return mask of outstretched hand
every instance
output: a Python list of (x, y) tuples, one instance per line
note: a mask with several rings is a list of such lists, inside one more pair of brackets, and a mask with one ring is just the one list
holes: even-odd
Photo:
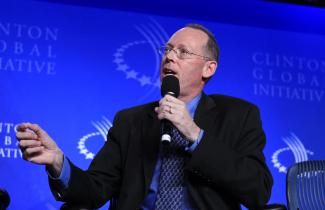
[(26, 123), (21, 123), (17, 128), (16, 138), (19, 142), (19, 146), (21, 150), (23, 155), (23, 159), (38, 164), (46, 165), (51, 175), (55, 176), (59, 176), (61, 172), (63, 163), (63, 153), (54, 141), (41, 127), (36, 124)]

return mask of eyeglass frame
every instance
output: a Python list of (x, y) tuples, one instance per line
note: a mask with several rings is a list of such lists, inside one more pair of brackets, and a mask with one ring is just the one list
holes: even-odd
[[(157, 47), (158, 52), (163, 56), (165, 56), (169, 54), (172, 50), (176, 54), (177, 58), (182, 59), (191, 59), (190, 57), (186, 58), (185, 57), (181, 57), (181, 53), (191, 55), (195, 55), (203, 59), (203, 60), (210, 61), (215, 61), (215, 59), (209, 58), (211, 57), (201, 55), (191, 52), (188, 50), (184, 48), (175, 48), (168, 46), (162, 46), (158, 48)], [(179, 51), (182, 50), (183, 50), (183, 52)], [(166, 50), (167, 48), (167, 52)]]

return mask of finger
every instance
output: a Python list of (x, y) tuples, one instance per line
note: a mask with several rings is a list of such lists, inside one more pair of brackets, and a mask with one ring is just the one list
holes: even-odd
[(24, 123), (20, 124), (17, 128), (18, 131), (24, 131), (28, 130), (34, 132), (38, 135), (43, 134), (45, 133), (38, 124), (34, 124), (27, 122), (29, 123)]
[(33, 163), (40, 164), (46, 164), (45, 160), (44, 162), (44, 157), (42, 157), (43, 149), (41, 148), (38, 149), (40, 150), (36, 149), (34, 150), (36, 151), (31, 151), (33, 152), (29, 154), (24, 152), (23, 155), (23, 159)]
[(169, 101), (164, 101), (159, 105), (160, 107), (165, 106), (174, 106), (175, 104)]
[(169, 107), (164, 104), (161, 104), (157, 107), (155, 107), (155, 110), (157, 114), (168, 111), (169, 109)]
[(17, 131), (22, 131), (22, 132), (26, 130), (24, 129), (27, 129), (31, 123), (22, 123), (17, 126)]
[(166, 119), (172, 121), (173, 118), (174, 120), (173, 115), (173, 111), (168, 107), (169, 108), (160, 109), (162, 110), (158, 111), (157, 115), (158, 119)]
[(32, 130), (34, 132), (39, 136), (45, 135), (47, 133), (37, 124), (33, 124), (29, 123), (28, 126), (28, 128)]
[(157, 116), (162, 112), (161, 107), (155, 107), (155, 111), (157, 114)]
[(177, 104), (174, 104), (170, 102), (164, 102), (164, 103), (160, 105), (156, 112), (159, 114), (160, 113), (167, 113), (167, 115), (170, 114), (181, 114), (185, 112), (187, 112), (187, 110), (186, 106)]
[(173, 109), (171, 105), (165, 105), (163, 106), (162, 107), (162, 113), (163, 111), (166, 115), (171, 114), (173, 113)]
[[(175, 107), (186, 108), (186, 104), (184, 102), (177, 100), (179, 99), (173, 100), (167, 100), (167, 96), (166, 98), (161, 99), (159, 103), (159, 106), (161, 106), (165, 105), (170, 106), (174, 108)], [(172, 98), (174, 98), (173, 96)]]
[(172, 101), (167, 98), (171, 97), (172, 96), (166, 97), (169, 95), (167, 95), (165, 96), (159, 101), (159, 105), (163, 103), (165, 103), (169, 101)]
[(170, 102), (166, 102), (166, 103), (161, 105), (160, 107), (163, 113), (164, 112), (171, 114), (180, 113), (186, 111), (186, 106), (184, 109), (184, 106), (178, 104), (174, 104)]
[(16, 133), (16, 137), (18, 140), (29, 139), (36, 139), (34, 140), (38, 139), (38, 136), (34, 133), (26, 131), (24, 132), (19, 131), (19, 132)]
[(171, 103), (178, 104), (184, 104), (184, 102), (183, 102), (177, 98), (176, 98), (173, 96), (169, 95), (165, 95), (164, 97), (166, 101), (173, 102)]
[(41, 142), (37, 140), (21, 140), (19, 143), (19, 147), (23, 150), (29, 147), (37, 147), (41, 146)]
[(174, 110), (182, 110), (186, 109), (187, 111), (187, 109), (186, 105), (174, 103), (173, 102), (169, 102), (167, 105), (171, 106), (173, 109)]
[(165, 112), (165, 111), (163, 107), (155, 107), (155, 112), (158, 114)]
[(161, 100), (159, 104), (159, 107), (163, 109), (164, 110), (166, 110), (166, 107), (168, 111), (169, 109), (169, 107), (176, 106), (176, 104), (172, 102), (165, 100)]
[(33, 133), (37, 135), (44, 135), (45, 131), (43, 131), (37, 124), (33, 124), (28, 122), (27, 123), (23, 123), (17, 126), (17, 131), (20, 132), (18, 131), (22, 132), (26, 132)]
[(160, 106), (167, 101), (165, 97), (163, 97), (163, 98), (159, 100), (159, 106)]
[(161, 112), (163, 113), (159, 113), (157, 116), (159, 120), (166, 119), (167, 119), (166, 114), (167, 113)]
[(36, 153), (42, 152), (44, 149), (44, 147), (43, 146), (39, 146), (39, 147), (26, 148), (24, 152), (24, 154), (26, 157), (30, 157), (34, 155)]
[(169, 95), (165, 95), (164, 97), (160, 99), (159, 104), (159, 105), (163, 103), (170, 102), (175, 101), (170, 99), (175, 98), (175, 97)]

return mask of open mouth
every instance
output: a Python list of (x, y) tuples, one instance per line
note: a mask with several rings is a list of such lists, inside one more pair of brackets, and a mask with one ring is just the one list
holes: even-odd
[(170, 69), (166, 68), (164, 68), (163, 73), (166, 75), (171, 75), (169, 74), (175, 75), (176, 73), (176, 72)]

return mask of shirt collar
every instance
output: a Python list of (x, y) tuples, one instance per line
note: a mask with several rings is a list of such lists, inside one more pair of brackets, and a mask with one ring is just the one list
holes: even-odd
[(202, 95), (202, 93), (201, 93), (198, 95), (190, 101), (187, 103), (186, 104), (187, 109), (189, 112), (192, 118), (194, 117), (194, 114), (200, 100)]

